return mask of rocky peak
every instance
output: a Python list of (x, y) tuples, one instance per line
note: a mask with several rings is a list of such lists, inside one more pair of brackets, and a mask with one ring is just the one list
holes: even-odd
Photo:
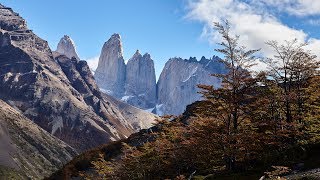
[(74, 57), (78, 60), (80, 60), (80, 59), (77, 54), (76, 51), (76, 47), (74, 42), (68, 35), (64, 35), (64, 37), (62, 37), (58, 44), (56, 52), (60, 54), (64, 55), (71, 59), (73, 57)]
[(104, 50), (109, 50), (111, 47), (114, 51), (114, 54), (115, 52), (118, 56), (118, 58), (122, 58), (123, 54), (123, 50), (122, 45), (121, 36), (118, 34), (116, 33), (112, 35), (108, 41), (104, 44), (103, 49)]
[(114, 33), (111, 37), (110, 39), (115, 39), (119, 41), (120, 42), (121, 42), (121, 38), (120, 34), (116, 33)]
[(156, 100), (156, 84), (154, 64), (153, 60), (151, 58), (150, 54), (147, 53), (142, 56), (138, 50), (137, 50), (133, 57), (128, 61), (126, 69), (126, 83), (125, 87), (126, 91), (125, 95), (122, 99), (132, 105), (145, 109), (149, 109), (155, 106)]
[(189, 60), (191, 62), (197, 62), (197, 58), (195, 57), (190, 57)]
[(143, 56), (143, 59), (147, 60), (151, 60), (151, 55), (149, 53), (145, 53)]
[(138, 60), (142, 58), (142, 55), (141, 55), (139, 50), (136, 50), (135, 54), (132, 56), (133, 57), (129, 59), (129, 61), (132, 60)]
[(16, 13), (10, 8), (4, 6), (0, 4), (0, 27), (2, 30), (11, 31), (16, 31), (21, 30), (19, 31), (27, 30), (27, 28), (26, 21), (22, 18), (20, 17), (18, 13)]
[(109, 94), (118, 98), (122, 97), (124, 93), (126, 66), (124, 62), (123, 55), (122, 45), (121, 40), (121, 36), (118, 34), (113, 34), (109, 40), (105, 43), (101, 51), (101, 56), (100, 54), (98, 66), (95, 72), (95, 78), (100, 88)]

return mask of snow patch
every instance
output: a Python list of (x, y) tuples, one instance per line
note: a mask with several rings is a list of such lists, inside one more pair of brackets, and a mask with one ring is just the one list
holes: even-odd
[(104, 93), (108, 94), (112, 94), (113, 92), (113, 91), (100, 88), (100, 90)]
[(11, 76), (12, 78), (13, 74), (10, 72), (6, 73), (4, 76), (4, 80), (5, 82), (9, 80)]
[(135, 97), (133, 96), (129, 96), (131, 95), (127, 96), (123, 96), (121, 99), (121, 101), (127, 102), (130, 98)]
[(157, 104), (156, 107), (156, 111), (157, 115), (162, 116), (164, 115), (163, 111), (164, 105), (162, 104)]
[(184, 80), (183, 81), (183, 82), (187, 82), (190, 78), (196, 76), (195, 73), (197, 72), (198, 68), (199, 67), (195, 67), (191, 72), (189, 76), (187, 76), (189, 77)]
[(152, 111), (156, 108), (152, 108), (144, 110), (148, 112), (151, 113), (152, 113)]

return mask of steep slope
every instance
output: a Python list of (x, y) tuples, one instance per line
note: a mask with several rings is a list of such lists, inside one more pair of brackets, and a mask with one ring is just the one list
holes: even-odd
[[(61, 169), (50, 176), (47, 180), (64, 179), (74, 179), (78, 178), (81, 174), (88, 175), (92, 175), (96, 176), (95, 172), (93, 171), (94, 167), (92, 163), (93, 161), (97, 161), (101, 156), (99, 155), (103, 155), (106, 161), (108, 161), (111, 163), (117, 162), (120, 158), (120, 157), (124, 155), (124, 151), (123, 142), (133, 147), (142, 147), (145, 143), (149, 143), (154, 141), (159, 137), (158, 133), (163, 131), (163, 125), (157, 125), (147, 129), (143, 130), (137, 133), (132, 134), (131, 136), (126, 139), (114, 142), (104, 145), (92, 149), (83, 153), (76, 157)], [(179, 121), (188, 123), (189, 119), (194, 116), (194, 112), (196, 111), (196, 104), (202, 102), (197, 102), (188, 106), (186, 112), (177, 118), (172, 121)]]
[(95, 82), (93, 76), (90, 71), (86, 61), (79, 61), (75, 58), (70, 59), (63, 55), (61, 55), (55, 58), (61, 67), (63, 72), (64, 72), (73, 87), (80, 93), (83, 98), (84, 102), (98, 115), (106, 122), (113, 126), (116, 126), (119, 131), (125, 136), (131, 133), (128, 130), (132, 129), (132, 127), (121, 114), (117, 107), (112, 104), (104, 99)]
[[(128, 128), (132, 128), (137, 131), (151, 127), (157, 117), (157, 116), (119, 101), (109, 95), (100, 92), (92, 74), (86, 61), (78, 61), (76, 58), (70, 59), (63, 55), (61, 55), (55, 58), (62, 68), (63, 71), (66, 75), (74, 88), (83, 96), (85, 101), (88, 106), (92, 107), (95, 113), (97, 114), (106, 121), (108, 121), (112, 124), (116, 124), (118, 128), (125, 130)], [(109, 114), (113, 114), (117, 115), (116, 119)], [(119, 119), (122, 123), (120, 124), (118, 123)]]
[(63, 36), (65, 37), (62, 37), (57, 46), (57, 50), (54, 52), (65, 55), (66, 56), (71, 59), (71, 58), (75, 57), (77, 60), (81, 60), (80, 59), (77, 54), (75, 45), (73, 41), (69, 36), (65, 35)]
[(101, 51), (101, 54), (99, 60), (98, 66), (95, 72), (95, 78), (100, 88), (104, 90), (107, 93), (115, 97), (120, 98), (124, 95), (125, 77), (125, 73), (126, 69), (123, 57), (123, 52), (122, 47), (121, 38), (119, 34), (113, 34), (109, 40), (105, 43)]
[(154, 107), (156, 103), (156, 79), (155, 74), (154, 63), (149, 54), (146, 53), (142, 56), (138, 50), (128, 62), (126, 68), (126, 81), (125, 88), (126, 90), (125, 95), (122, 99), (126, 102), (137, 107), (144, 109), (149, 109)]
[(108, 95), (104, 95), (104, 96), (107, 100), (108, 101), (115, 105), (120, 110), (122, 115), (123, 115), (138, 133), (139, 130), (146, 129), (147, 129), (155, 125), (157, 119), (159, 119), (159, 117), (158, 116), (154, 114), (140, 109), (136, 107), (123, 102), (123, 101), (117, 99), (113, 97)]
[(189, 60), (185, 60), (180, 58), (173, 58), (168, 61), (162, 71), (157, 84), (157, 90), (158, 104), (156, 108), (156, 113), (160, 115), (167, 114), (179, 115), (184, 112), (186, 106), (192, 103), (201, 99), (201, 95), (197, 92), (201, 91), (197, 87), (198, 84), (206, 84), (210, 85), (219, 86), (220, 82), (217, 78), (210, 76), (210, 74), (222, 72), (223, 68), (222, 64), (217, 61), (218, 57), (214, 57), (213, 59), (207, 59), (203, 57), (199, 62), (196, 58), (190, 58)]
[[(87, 72), (69, 70), (64, 68), (64, 72), (62, 69), (63, 64), (59, 63), (55, 60), (47, 42), (38, 37), (27, 28), (24, 20), (10, 9), (0, 5), (0, 97), (10, 103), (10, 105), (18, 109), (25, 115), (41, 127), (73, 147), (80, 151), (129, 136), (134, 130), (130, 124), (126, 122), (121, 113), (113, 106), (105, 102), (92, 92), (93, 96), (90, 97), (90, 92), (86, 92), (91, 85), (86, 82), (86, 78), (82, 78), (79, 74)], [(76, 65), (82, 70), (83, 61)], [(81, 77), (78, 84), (78, 77)], [(93, 102), (89, 103), (90, 99)], [(98, 107), (98, 110), (93, 108)], [(96, 112), (101, 110), (101, 113)]]
[(46, 176), (48, 176), (59, 168), (60, 168), (69, 161), (77, 154), (71, 147), (49, 134), (17, 111), (1, 100), (0, 101), (0, 174), (1, 178), (6, 179), (10, 177), (21, 179), (25, 179), (28, 177), (32, 179), (41, 179)]

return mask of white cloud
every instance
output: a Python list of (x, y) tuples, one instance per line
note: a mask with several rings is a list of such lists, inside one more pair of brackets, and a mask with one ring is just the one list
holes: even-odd
[(94, 72), (98, 66), (99, 58), (99, 56), (95, 56), (97, 57), (90, 58), (86, 60), (92, 72)]
[(303, 16), (310, 15), (319, 15), (320, 13), (320, 1), (318, 0), (297, 0), (297, 5), (288, 12), (292, 12), (291, 13)]
[[(298, 39), (299, 42), (307, 42), (311, 45), (307, 47), (315, 54), (320, 55), (320, 39), (311, 38), (303, 31), (289, 27), (280, 21), (273, 13), (273, 9), (266, 6), (267, 5), (278, 6), (280, 9), (284, 7), (286, 12), (291, 12), (295, 7), (297, 14), (302, 14), (306, 9), (313, 10), (308, 13), (320, 13), (320, 5), (320, 1), (316, 1), (319, 5), (313, 4), (318, 8), (313, 8), (306, 2), (314, 2), (307, 0), (285, 0), (281, 1), (277, 0), (247, 0), (243, 1), (237, 0), (189, 0), (187, 19), (196, 20), (204, 23), (204, 28), (201, 36), (208, 38), (211, 43), (218, 43), (220, 35), (213, 28), (213, 22), (221, 22), (227, 19), (231, 26), (231, 30), (233, 34), (240, 35), (240, 43), (246, 46), (250, 49), (255, 49), (262, 48), (263, 55), (270, 56), (272, 55), (272, 51), (265, 43), (266, 41), (275, 40), (282, 42), (286, 40)], [(298, 4), (293, 4), (293, 2), (298, 2)]]
[(247, 0), (247, 4), (248, 3), (255, 6), (264, 7), (268, 6), (276, 9), (280, 11), (285, 12), (292, 15), (300, 16), (319, 15), (320, 15), (320, 1), (318, 0)]

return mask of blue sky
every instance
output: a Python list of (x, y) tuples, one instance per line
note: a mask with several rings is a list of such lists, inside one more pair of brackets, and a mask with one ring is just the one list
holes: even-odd
[(58, 42), (63, 35), (68, 35), (74, 40), (80, 59), (96, 59), (99, 55), (104, 42), (114, 33), (118, 33), (122, 36), (124, 52), (124, 57), (127, 61), (138, 48), (143, 53), (150, 53), (155, 62), (157, 77), (159, 75), (166, 61), (172, 57), (179, 57), (186, 58), (193, 56), (199, 58), (203, 56), (210, 57), (215, 54), (214, 49), (219, 39), (218, 33), (212, 30), (213, 22), (228, 19), (232, 27), (232, 32), (241, 36), (241, 43), (252, 49), (262, 48), (263, 55), (271, 57), (272, 53), (264, 43), (268, 40), (290, 40), (296, 38), (300, 41), (310, 43), (309, 47), (315, 54), (320, 55), (320, 35), (319, 31), (320, 21), (320, 1), (316, 0), (191, 0), (94, 0), (88, 1), (80, 0), (1, 0), (3, 4), (12, 8), (27, 20), (29, 28), (42, 38), (48, 41), (54, 51)]
[(199, 37), (202, 31), (202, 24), (195, 21), (190, 21), (185, 19), (185, 1), (177, 0), (139, 0), (135, 1), (131, 0), (98, 0), (94, 1), (64, 0), (47, 0), (43, 1), (37, 0), (2, 0), (3, 4), (12, 8), (27, 20), (29, 28), (42, 38), (48, 41), (51, 48), (55, 51), (57, 43), (64, 34), (69, 35), (74, 41), (77, 47), (78, 53), (81, 59), (93, 58), (98, 56), (105, 41), (114, 33), (120, 33), (122, 37), (125, 59), (127, 60), (139, 49), (141, 53), (150, 53), (155, 62), (157, 75), (159, 75), (165, 62), (171, 57), (179, 56), (185, 58), (192, 56), (200, 57), (203, 55), (208, 57), (213, 55), (213, 48), (208, 45), (208, 41)]

